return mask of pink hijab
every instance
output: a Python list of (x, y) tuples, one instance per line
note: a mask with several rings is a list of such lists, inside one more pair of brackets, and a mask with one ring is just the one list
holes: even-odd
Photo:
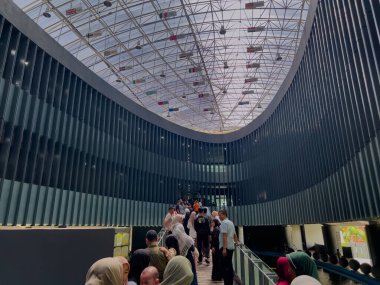
[(279, 277), (279, 278), (276, 284), (279, 285), (289, 285), (296, 276), (294, 271), (291, 267), (287, 258), (285, 257), (279, 257), (277, 260), (277, 269), (276, 271)]

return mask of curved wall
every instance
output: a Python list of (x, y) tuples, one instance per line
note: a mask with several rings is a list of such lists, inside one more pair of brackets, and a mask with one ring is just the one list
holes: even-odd
[[(79, 72), (70, 66), (81, 65), (60, 47), (53, 46), (65, 56), (53, 57), (40, 46), (53, 44), (47, 35), (29, 38), (2, 16), (0, 27), (0, 106), (1, 122), (0, 145), (0, 223), (6, 225), (26, 224), (39, 225), (160, 225), (168, 203), (173, 203), (180, 194), (204, 198), (216, 206), (227, 205), (236, 224), (285, 224), (365, 219), (380, 216), (380, 148), (378, 140), (380, 126), (379, 89), (379, 38), (380, 6), (373, 1), (319, 1), (308, 42), (294, 77), (278, 105), (262, 124), (244, 136), (238, 139), (248, 128), (237, 134), (235, 140), (231, 140), (232, 135), (212, 137), (190, 131), (171, 132), (172, 126), (165, 128), (153, 124), (161, 119), (151, 114), (135, 115), (144, 111), (133, 112), (129, 101), (113, 94), (114, 90), (105, 83), (91, 84), (93, 75), (89, 70)], [(1, 12), (5, 17), (15, 13), (27, 23), (31, 22), (11, 3), (5, 2)]]

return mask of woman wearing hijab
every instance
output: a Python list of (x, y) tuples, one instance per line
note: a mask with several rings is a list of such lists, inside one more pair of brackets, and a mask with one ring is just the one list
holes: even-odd
[(168, 261), (175, 256), (179, 255), (180, 250), (179, 249), (179, 245), (178, 240), (173, 234), (166, 236), (165, 242), (166, 248), (164, 247), (160, 247), (160, 249), (165, 255)]
[(130, 267), (129, 280), (128, 285), (139, 285), (140, 283), (140, 277), (141, 273), (145, 268), (149, 266), (150, 260), (150, 256), (148, 251), (144, 249), (137, 249), (132, 255), (130, 259)]
[(276, 271), (279, 278), (276, 284), (277, 285), (289, 285), (296, 276), (296, 275), (289, 262), (287, 258), (285, 257), (279, 257), (277, 260)]
[(219, 247), (219, 245), (220, 221), (217, 219), (213, 219), (212, 223), (211, 224), (212, 229), (211, 232), (211, 238), (212, 260), (213, 264), (212, 271), (212, 275), (211, 277), (212, 281), (221, 281), (222, 279), (222, 274), (223, 270), (221, 262), (222, 259), (221, 254)]
[(197, 233), (196, 232), (194, 227), (194, 223), (196, 215), (196, 212), (194, 211), (192, 212), (191, 212), (187, 227), (188, 227), (189, 231), (189, 236), (196, 242)]
[(189, 261), (190, 262), (194, 277), (193, 280), (192, 285), (198, 285), (197, 280), (196, 269), (194, 260), (193, 253), (195, 249), (194, 244), (194, 240), (185, 233), (184, 228), (182, 224), (176, 224), (173, 228), (173, 235), (177, 238), (179, 245), (179, 255), (186, 257)]
[(188, 285), (192, 284), (192, 283), (194, 276), (192, 271), (190, 262), (184, 257), (182, 256), (175, 256), (170, 260), (165, 269), (163, 279), (163, 281), (159, 284), (164, 285)]
[(317, 267), (315, 263), (306, 253), (302, 252), (293, 252), (291, 253), (286, 255), (287, 258), (290, 264), (294, 270), (296, 274), (296, 276), (305, 275), (311, 276), (319, 281), (319, 275), (318, 277)]
[(182, 224), (183, 224), (186, 234), (189, 235), (189, 231), (188, 224), (190, 217), (191, 214), (189, 209), (186, 208), (185, 211), (185, 216), (184, 216)]
[(107, 257), (109, 258), (104, 258), (97, 261), (91, 266), (87, 273), (86, 277), (86, 281), (85, 285), (123, 285), (123, 269), (122, 265), (118, 259), (111, 257)]
[(118, 259), (121, 264), (123, 268), (123, 284), (126, 285), (128, 284), (128, 277), (130, 269), (130, 266), (128, 261), (125, 257), (121, 256), (117, 256), (114, 258)]
[(297, 277), (292, 281), (291, 285), (321, 285), (321, 283), (317, 280), (314, 278), (307, 275), (302, 275)]

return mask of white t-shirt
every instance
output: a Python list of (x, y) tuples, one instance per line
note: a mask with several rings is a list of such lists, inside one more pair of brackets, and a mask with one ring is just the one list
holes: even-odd
[(227, 218), (225, 218), (221, 223), (220, 227), (219, 240), (219, 248), (223, 248), (223, 233), (227, 233), (227, 249), (231, 250), (235, 250), (234, 243), (235, 227), (232, 221), (231, 221)]
[(163, 222), (165, 228), (167, 231), (171, 231), (172, 227), (173, 217), (169, 212), (165, 217), (164, 222), (164, 224)]

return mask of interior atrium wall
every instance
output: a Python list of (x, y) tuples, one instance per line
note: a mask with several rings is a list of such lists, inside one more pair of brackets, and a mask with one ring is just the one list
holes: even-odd
[[(380, 44), (379, 40), (380, 4), (374, 1), (361, 1), (335, 0), (319, 2), (310, 36), (301, 62), (289, 88), (274, 112), (262, 125), (243, 137), (232, 140), (216, 135), (215, 143), (197, 134), (197, 139), (170, 131), (139, 115), (128, 105), (112, 99), (105, 82), (102, 91), (68, 67), (67, 58), (53, 57), (19, 27), (13, 26), (12, 21), (0, 7), (0, 77), (0, 223), (4, 225), (160, 225), (168, 205), (183, 195), (204, 199), (213, 207), (226, 206), (235, 222), (242, 225), (255, 225), (313, 223), (374, 218), (380, 216), (380, 156), (379, 133), (380, 127), (379, 86)], [(87, 78), (94, 75), (87, 69)], [(72, 56), (70, 61), (80, 65)], [(53, 41), (45, 35), (47, 42)]]

